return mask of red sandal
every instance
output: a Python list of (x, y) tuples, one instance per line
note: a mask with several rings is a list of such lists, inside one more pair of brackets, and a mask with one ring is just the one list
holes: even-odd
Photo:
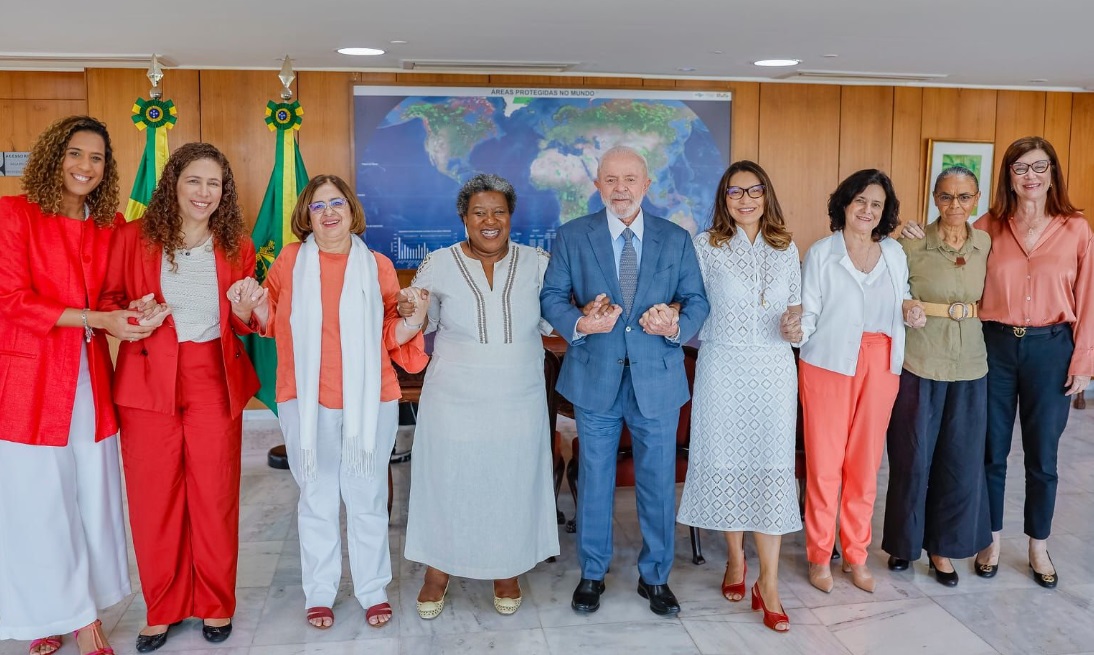
[[(367, 609), (366, 614), (366, 621), (370, 627), (377, 628), (381, 628), (388, 624), (393, 614), (392, 608), (388, 602), (383, 602)], [(372, 623), (370, 619), (387, 616), (389, 620)]]
[[(332, 609), (327, 607), (313, 607), (306, 610), (306, 616), (308, 623), (317, 629), (324, 630), (328, 629), (334, 625), (334, 615)], [(311, 622), (318, 619), (327, 619), (328, 617), (331, 621), (331, 625), (317, 625)]]
[[(62, 647), (62, 639), (60, 635), (56, 635), (47, 637), (36, 639), (30, 643), (28, 651), (31, 655), (50, 655), (58, 650)], [(49, 650), (35, 650), (42, 646), (46, 646), (50, 648)]]
[[(744, 599), (746, 591), (747, 561), (745, 561), (741, 581), (737, 583), (727, 584), (724, 583), (724, 575), (721, 591), (724, 598), (731, 602), (738, 602)], [(730, 565), (727, 561), (726, 568), (726, 573)]]
[(763, 622), (765, 626), (777, 632), (788, 632), (790, 628), (790, 622), (788, 616), (784, 613), (776, 612), (768, 610), (759, 591), (758, 582), (752, 587), (752, 599), (751, 604), (753, 610), (762, 610), (763, 614)]
[[(73, 633), (74, 637), (78, 640), (79, 633), (84, 630), (91, 629), (96, 633), (95, 644), (96, 646), (105, 641), (101, 632), (101, 621), (97, 619), (92, 623), (84, 627), (77, 630)], [(110, 646), (101, 646), (86, 655), (115, 655), (115, 651)]]

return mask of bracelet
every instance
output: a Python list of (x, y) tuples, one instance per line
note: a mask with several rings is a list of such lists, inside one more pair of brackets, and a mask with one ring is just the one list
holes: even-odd
[(93, 330), (88, 323), (88, 307), (81, 310), (81, 318), (83, 325), (85, 341), (90, 344), (94, 334)]
[(408, 322), (405, 316), (402, 320), (405, 327), (412, 330), (417, 330), (422, 329), (423, 323), (421, 323), (414, 325), (408, 323)]

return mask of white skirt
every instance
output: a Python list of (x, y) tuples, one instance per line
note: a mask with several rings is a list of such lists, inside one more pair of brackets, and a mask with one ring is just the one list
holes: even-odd
[(131, 593), (123, 518), (120, 467), (117, 435), (95, 444), (95, 409), (85, 349), (81, 349), (81, 361), (68, 444), (63, 447), (39, 446), (0, 441), (0, 639), (27, 640), (74, 631), (96, 620), (98, 610), (118, 603)]

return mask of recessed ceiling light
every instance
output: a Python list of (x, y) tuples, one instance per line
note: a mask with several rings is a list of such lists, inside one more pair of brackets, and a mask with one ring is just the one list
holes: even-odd
[(755, 66), (770, 67), (779, 67), (794, 66), (800, 64), (802, 60), (796, 59), (765, 59), (752, 62)]
[(826, 58), (835, 58), (839, 56), (840, 55), (832, 53), (830, 54), (824, 54), (823, 57)]
[(1031, 79), (1027, 82), (1031, 83), (1040, 84), (1047, 83), (1049, 79), (1043, 78), (1034, 78), (1036, 79)]
[(338, 53), (346, 55), (361, 56), (376, 56), (385, 54), (385, 51), (381, 49), (362, 47), (348, 47), (346, 48), (341, 48), (337, 50)]
[(407, 41), (403, 40), (392, 40), (388, 43), (395, 44), (404, 44), (408, 43)]
[(725, 51), (721, 50), (714, 50), (710, 53), (720, 55)]
[(681, 72), (693, 72), (697, 69), (693, 67), (680, 67), (676, 69)]

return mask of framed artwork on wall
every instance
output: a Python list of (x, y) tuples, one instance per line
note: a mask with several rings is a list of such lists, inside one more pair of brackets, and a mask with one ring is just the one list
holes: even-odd
[(978, 177), (981, 194), (978, 205), (970, 214), (969, 220), (973, 221), (988, 211), (993, 181), (993, 163), (994, 143), (990, 141), (960, 141), (928, 139), (927, 156), (927, 174), (924, 185), (925, 208), (924, 225), (938, 219), (939, 212), (933, 200), (932, 193), (935, 180), (942, 171), (953, 166), (962, 166), (972, 171)]

